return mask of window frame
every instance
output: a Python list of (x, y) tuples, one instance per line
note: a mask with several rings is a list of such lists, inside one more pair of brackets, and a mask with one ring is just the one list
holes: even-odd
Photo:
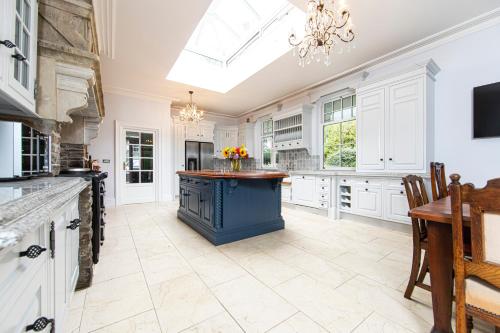
[[(320, 133), (321, 151), (321, 169), (326, 170), (356, 170), (357, 160), (356, 158), (356, 164), (354, 167), (332, 166), (325, 166), (325, 127), (331, 125), (336, 124), (340, 124), (355, 120), (357, 121), (357, 96), (355, 91), (351, 91), (340, 95), (329, 96), (331, 97), (324, 98), (320, 105), (320, 121), (321, 129)], [(343, 99), (350, 97), (351, 99), (351, 113), (350, 117), (344, 118), (343, 111)], [(339, 111), (341, 112), (341, 120), (333, 120), (335, 110), (334, 109), (334, 102), (339, 101), (341, 102)], [(332, 119), (325, 122), (325, 106), (330, 103), (332, 103)], [(357, 127), (356, 129), (356, 138), (355, 149), (357, 154)], [(353, 97), (355, 100), (355, 102), (352, 101)]]
[[(260, 135), (260, 139), (261, 155), (260, 153), (261, 161), (261, 168), (264, 169), (272, 169), (276, 168), (276, 164), (275, 162), (276, 160), (275, 155), (276, 157), (276, 152), (274, 148), (274, 122), (272, 118), (266, 118), (261, 121)], [(264, 162), (264, 140), (271, 138), (271, 162), (269, 165), (265, 165)], [(270, 122), (271, 124), (271, 129), (270, 133), (266, 133), (264, 129), (266, 123), (267, 123)]]

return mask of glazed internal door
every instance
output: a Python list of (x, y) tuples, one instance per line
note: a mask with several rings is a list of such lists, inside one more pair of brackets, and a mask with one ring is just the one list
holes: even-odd
[(157, 186), (158, 182), (157, 161), (157, 156), (158, 135), (157, 131), (151, 130), (131, 128), (122, 128), (120, 136), (121, 142), (121, 158), (122, 164), (120, 181), (120, 185), (116, 190), (121, 192), (117, 194), (118, 204), (130, 204), (137, 203), (152, 202), (157, 200)]

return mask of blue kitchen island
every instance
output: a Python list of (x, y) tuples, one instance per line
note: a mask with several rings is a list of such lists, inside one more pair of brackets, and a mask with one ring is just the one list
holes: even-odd
[(195, 230), (215, 245), (219, 245), (279, 230), (284, 228), (284, 221), (281, 214), (281, 181), (289, 175), (282, 172), (259, 172), (255, 171), (249, 172), (221, 172), (208, 170), (206, 171), (178, 171), (180, 188), (179, 197), (179, 208), (177, 214), (178, 218)]

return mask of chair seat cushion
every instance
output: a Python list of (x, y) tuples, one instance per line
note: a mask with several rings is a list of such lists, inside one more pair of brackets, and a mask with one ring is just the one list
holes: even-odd
[(486, 311), (493, 314), (500, 315), (500, 289), (497, 288), (477, 278), (471, 277), (465, 279), (465, 284), (466, 304)]

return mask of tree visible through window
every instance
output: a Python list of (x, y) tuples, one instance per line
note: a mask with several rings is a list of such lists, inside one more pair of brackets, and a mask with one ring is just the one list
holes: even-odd
[(323, 103), (323, 141), (324, 157), (323, 168), (352, 168), (356, 166), (356, 96), (354, 95)]
[(273, 144), (273, 119), (269, 119), (262, 122), (262, 167), (273, 167), (272, 158), (273, 154), (272, 150)]

